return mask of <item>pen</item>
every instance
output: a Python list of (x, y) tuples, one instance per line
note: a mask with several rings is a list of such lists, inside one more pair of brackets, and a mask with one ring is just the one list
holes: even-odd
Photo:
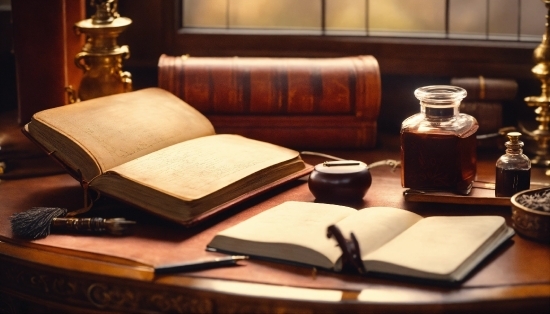
[(347, 161), (328, 161), (323, 163), (323, 166), (329, 167), (338, 166), (356, 166), (361, 164), (359, 162)]
[(194, 271), (207, 269), (237, 265), (237, 261), (248, 259), (248, 256), (236, 255), (237, 256), (232, 256), (216, 258), (204, 259), (188, 262), (175, 264), (171, 264), (160, 266), (155, 268), (155, 274), (166, 274), (173, 273)]

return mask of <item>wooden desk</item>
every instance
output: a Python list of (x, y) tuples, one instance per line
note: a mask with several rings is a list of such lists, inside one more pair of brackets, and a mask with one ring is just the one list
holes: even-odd
[[(197, 228), (187, 230), (107, 199), (98, 204), (101, 215), (120, 214), (140, 222), (133, 235), (120, 238), (73, 235), (53, 235), (37, 241), (24, 241), (12, 238), (8, 218), (13, 213), (35, 206), (63, 206), (74, 209), (81, 207), (82, 197), (78, 183), (65, 174), (17, 179), (3, 179), (0, 184), (0, 312), (91, 312), (224, 312), (231, 313), (264, 312), (292, 313), (363, 312), (463, 312), (467, 311), (516, 312), (543, 312), (550, 309), (550, 246), (530, 241), (517, 235), (483, 262), (463, 283), (457, 286), (442, 286), (369, 276), (362, 277), (332, 273), (305, 267), (255, 260), (244, 261), (241, 266), (215, 269), (172, 275), (154, 276), (152, 266), (165, 262), (191, 260), (218, 254), (205, 251), (205, 247), (215, 233), (248, 217), (287, 200), (314, 201), (305, 183), (300, 181), (288, 184), (236, 207)], [(393, 172), (387, 167), (372, 168), (373, 184), (361, 204), (348, 204), (358, 208), (369, 206), (392, 206), (404, 208), (425, 215), (456, 215), (495, 214), (510, 218), (510, 208), (506, 206), (481, 206), (421, 203), (406, 203), (403, 198), (399, 172)], [(331, 152), (343, 158), (358, 159), (369, 163), (384, 159), (399, 158), (395, 136), (382, 139), (383, 145), (372, 151), (356, 152)], [(496, 153), (479, 156), (478, 171), (480, 180), (492, 180)], [(533, 169), (533, 180), (548, 180), (541, 169)], [(307, 157), (309, 163), (318, 163), (321, 159)]]

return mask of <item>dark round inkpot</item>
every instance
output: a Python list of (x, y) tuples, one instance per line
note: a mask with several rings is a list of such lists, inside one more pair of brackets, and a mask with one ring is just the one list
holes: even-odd
[(351, 202), (360, 200), (364, 197), (372, 182), (372, 177), (366, 164), (362, 162), (353, 160), (343, 160), (339, 161), (329, 161), (316, 165), (309, 177), (308, 184), (310, 190), (317, 200), (340, 201)]

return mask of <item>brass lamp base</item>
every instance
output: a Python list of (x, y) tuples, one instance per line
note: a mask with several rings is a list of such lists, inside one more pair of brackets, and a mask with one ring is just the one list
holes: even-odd
[(536, 97), (525, 97), (526, 104), (531, 107), (538, 107), (535, 111), (538, 115), (535, 119), (539, 122), (539, 126), (535, 131), (521, 130), (537, 142), (537, 147), (535, 152), (536, 156), (532, 158), (531, 163), (536, 166), (550, 166), (550, 132), (548, 127), (550, 120), (550, 113), (548, 109), (550, 108), (550, 99), (544, 96)]
[(74, 102), (120, 93), (132, 91), (132, 81), (130, 73), (122, 70), (122, 61), (129, 58), (130, 54), (128, 46), (118, 46), (117, 38), (132, 22), (129, 18), (120, 17), (116, 10), (117, 6), (117, 0), (92, 0), (92, 5), (96, 5), (96, 14), (91, 18), (77, 22), (73, 27), (77, 35), (86, 34), (86, 42), (81, 52), (75, 56), (75, 63), (84, 73), (78, 92), (69, 87), (66, 89), (69, 94), (70, 102)]
[(522, 130), (528, 135), (537, 142), (536, 156), (532, 160), (532, 164), (536, 166), (550, 166), (550, 148), (549, 150), (550, 134), (549, 128), (550, 120), (550, 36), (550, 0), (541, 0), (544, 2), (548, 12), (546, 16), (546, 29), (541, 42), (534, 51), (533, 58), (536, 64), (532, 69), (532, 73), (541, 81), (541, 96), (536, 96), (526, 97), (525, 100), (528, 106), (532, 107), (536, 107), (535, 112), (537, 115), (536, 120), (539, 124), (538, 128), (534, 131)]

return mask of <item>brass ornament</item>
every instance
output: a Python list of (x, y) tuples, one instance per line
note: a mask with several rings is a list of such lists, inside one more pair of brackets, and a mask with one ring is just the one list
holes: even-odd
[(133, 22), (128, 18), (120, 17), (117, 11), (117, 0), (91, 0), (91, 5), (96, 7), (96, 12), (91, 18), (77, 22), (74, 26), (74, 30), (77, 35), (86, 34), (86, 42), (81, 51), (76, 55), (74, 60), (77, 67), (82, 69), (84, 73), (78, 92), (71, 87), (66, 87), (70, 103), (120, 93), (132, 91), (132, 79), (130, 73), (122, 70), (122, 61), (130, 57), (130, 52), (127, 45), (119, 46), (116, 38)]
[(549, 127), (550, 121), (550, 34), (550, 0), (543, 0), (548, 11), (546, 17), (545, 32), (542, 41), (534, 51), (533, 57), (536, 64), (531, 71), (541, 82), (541, 96), (529, 96), (524, 99), (529, 107), (536, 107), (535, 112), (537, 115), (536, 120), (539, 124), (538, 129), (530, 131), (521, 126), (523, 132), (530, 136), (538, 144), (535, 152), (536, 156), (531, 160), (533, 165), (538, 166), (550, 166), (550, 131)]

